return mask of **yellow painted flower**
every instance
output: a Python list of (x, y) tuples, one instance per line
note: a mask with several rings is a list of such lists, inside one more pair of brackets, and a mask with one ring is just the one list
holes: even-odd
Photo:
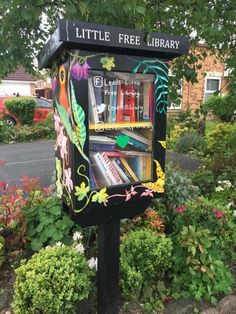
[(102, 189), (94, 195), (93, 194), (92, 201), (92, 202), (105, 203), (107, 202), (107, 197), (109, 196), (106, 192), (106, 188), (104, 188)]
[(107, 71), (111, 71), (112, 67), (115, 67), (114, 60), (114, 58), (112, 57), (104, 57), (100, 59), (101, 64), (102, 62), (103, 68), (105, 68)]
[(89, 191), (89, 187), (85, 185), (85, 182), (82, 182), (80, 186), (79, 188), (79, 186), (75, 186), (75, 191), (76, 189), (75, 196), (78, 196), (78, 199), (79, 201), (84, 199), (87, 195), (87, 194)]
[(158, 141), (162, 146), (165, 150), (166, 148), (166, 141)]

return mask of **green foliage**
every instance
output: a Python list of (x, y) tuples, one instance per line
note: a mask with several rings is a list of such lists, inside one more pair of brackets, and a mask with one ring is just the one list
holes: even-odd
[(195, 133), (185, 133), (178, 138), (176, 144), (176, 151), (180, 153), (186, 153), (184, 154), (190, 153), (196, 151), (203, 151), (205, 147), (205, 141), (203, 137), (202, 136)]
[(216, 184), (214, 175), (212, 171), (212, 170), (202, 167), (202, 168), (195, 172), (191, 173), (191, 178), (193, 182), (193, 184), (199, 187), (201, 191), (201, 194), (206, 196), (206, 195), (210, 194), (215, 190)]
[(163, 197), (163, 201), (166, 205), (166, 206), (172, 213), (179, 206), (184, 204), (188, 201), (192, 199), (195, 199), (200, 193), (200, 189), (196, 186), (193, 184), (192, 180), (181, 172), (179, 171), (167, 170), (166, 176), (165, 189), (166, 192)]
[[(19, 64), (23, 64), (28, 71), (34, 71), (35, 57), (41, 49), (48, 36), (56, 29), (56, 21), (62, 16), (66, 19), (76, 19), (83, 21), (145, 30), (149, 32), (154, 31), (161, 33), (166, 33), (189, 36), (191, 46), (195, 47), (200, 40), (206, 41), (210, 52), (220, 51), (222, 59), (226, 56), (225, 60), (229, 68), (233, 69), (230, 80), (231, 85), (234, 92), (235, 68), (235, 44), (232, 38), (235, 32), (235, 15), (233, 1), (222, 2), (218, 1), (209, 3), (201, 0), (197, 4), (189, 0), (179, 1), (177, 5), (175, 0), (167, 0), (163, 2), (134, 0), (128, 2), (124, 0), (113, 1), (103, 0), (92, 1), (82, 0), (78, 2), (73, 0), (63, 1), (38, 1), (30, 2), (19, 0), (15, 0), (13, 6), (12, 2), (4, 1), (0, 2), (0, 12), (2, 12), (0, 45), (2, 49), (2, 57), (0, 61), (0, 78), (4, 78), (6, 74), (14, 70)], [(177, 88), (181, 79), (185, 77), (187, 81), (196, 82), (197, 78), (197, 71), (201, 66), (200, 62), (204, 59), (205, 52), (200, 52), (194, 55), (190, 49), (190, 54), (177, 59), (173, 61), (173, 78), (171, 78), (171, 88), (170, 96), (173, 100), (177, 98)], [(45, 15), (49, 18), (46, 24), (41, 22)], [(191, 36), (193, 28), (196, 32), (195, 37)]]
[(211, 230), (196, 226), (188, 225), (189, 226), (184, 226), (173, 240), (174, 244), (173, 267), (172, 273), (173, 279), (173, 292), (180, 292), (184, 297), (191, 296), (198, 300), (204, 298), (209, 300), (213, 303), (217, 302), (215, 295), (219, 293), (227, 293), (231, 292), (233, 280), (230, 271), (224, 264), (219, 255), (215, 254), (212, 250), (214, 246), (215, 240), (216, 237), (212, 236), (210, 231)]
[(232, 120), (234, 113), (236, 110), (236, 97), (229, 94), (223, 96), (217, 95), (213, 95), (208, 98), (201, 106), (201, 110), (205, 112), (207, 114), (211, 113), (224, 122), (229, 122)]
[(92, 289), (92, 284), (91, 279), (94, 272), (89, 268), (85, 257), (72, 246), (56, 246), (43, 249), (24, 264), (19, 267), (16, 271), (16, 281), (14, 289), (14, 297), (12, 307), (15, 314), (36, 314), (40, 313), (45, 314), (55, 314), (74, 313), (78, 302), (87, 298)]
[(5, 241), (4, 237), (0, 236), (0, 268), (5, 261), (6, 254), (5, 253), (6, 248), (5, 247)]
[(14, 98), (10, 98), (5, 100), (5, 105), (9, 112), (20, 120), (21, 124), (32, 124), (34, 116), (34, 112), (36, 105), (36, 101), (31, 97), (16, 97)]
[(174, 221), (174, 235), (179, 235), (183, 227), (191, 225), (197, 228), (205, 228), (210, 231), (212, 236), (215, 236), (214, 245), (214, 250), (218, 252), (223, 257), (231, 256), (233, 252), (232, 248), (235, 246), (236, 240), (236, 230), (235, 219), (232, 210), (229, 209), (220, 202), (216, 200), (212, 199), (208, 199), (201, 197), (196, 200), (190, 201), (185, 204), (184, 210), (180, 212), (176, 209), (176, 215)]
[(12, 137), (13, 140), (17, 142), (31, 141), (43, 138), (52, 138), (54, 134), (50, 128), (46, 126), (42, 123), (39, 123), (31, 126), (25, 125), (19, 125), (14, 127), (14, 133)]
[(49, 139), (53, 139), (55, 138), (55, 134), (54, 123), (53, 111), (49, 112), (45, 121), (38, 123), (35, 126), (35, 128), (42, 128), (42, 130), (44, 129), (46, 134), (42, 135), (45, 137)]
[[(236, 170), (236, 140), (235, 142), (236, 134), (236, 124), (228, 124), (224, 123), (222, 124), (218, 124), (213, 131), (208, 133), (207, 140), (207, 146), (208, 160), (207, 167), (211, 169), (216, 177), (222, 180), (227, 179), (233, 182), (235, 180)], [(218, 177), (221, 176), (221, 178)]]
[(155, 231), (143, 229), (145, 230), (132, 231), (124, 236), (120, 249), (121, 255), (120, 259), (121, 273), (121, 286), (124, 297), (130, 300), (155, 302), (155, 297), (157, 297), (158, 289), (158, 283), (163, 277), (166, 270), (170, 267), (172, 250), (172, 244), (170, 240), (163, 235), (158, 235)]
[(1, 142), (4, 143), (8, 143), (12, 140), (14, 132), (14, 131), (13, 127), (9, 126), (5, 123), (5, 121), (0, 120), (0, 144)]
[(30, 242), (31, 248), (35, 251), (39, 251), (43, 247), (47, 245), (51, 245), (59, 241), (66, 243), (70, 243), (71, 239), (70, 233), (72, 232), (72, 229), (75, 225), (68, 215), (63, 212), (60, 200), (52, 196), (50, 196), (45, 198), (41, 198), (36, 202), (24, 210), (24, 215), (26, 222), (26, 237)]

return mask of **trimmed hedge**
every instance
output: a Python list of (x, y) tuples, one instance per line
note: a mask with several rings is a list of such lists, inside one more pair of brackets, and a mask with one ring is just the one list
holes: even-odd
[(36, 101), (31, 97), (14, 97), (16, 98), (11, 98), (6, 100), (4, 103), (6, 107), (11, 114), (17, 118), (18, 118), (22, 125), (23, 124), (32, 124), (34, 116), (34, 112), (36, 105)]

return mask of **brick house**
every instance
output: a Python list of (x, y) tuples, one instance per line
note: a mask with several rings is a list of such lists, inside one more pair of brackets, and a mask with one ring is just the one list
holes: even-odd
[(170, 112), (177, 111), (185, 111), (189, 105), (192, 110), (196, 110), (204, 100), (208, 98), (213, 92), (220, 91), (221, 95), (227, 93), (227, 79), (229, 72), (225, 69), (225, 65), (221, 61), (217, 60), (216, 56), (209, 53), (204, 45), (199, 45), (196, 51), (204, 49), (208, 56), (201, 62), (202, 66), (197, 75), (198, 83), (192, 84), (184, 79), (181, 92), (182, 96), (181, 104), (177, 105), (171, 106), (169, 110)]
[(37, 79), (26, 73), (23, 67), (19, 67), (15, 72), (9, 74), (1, 81), (0, 82), (0, 96), (12, 95), (15, 94), (16, 96), (17, 92), (20, 96), (31, 96), (35, 95), (35, 90)]

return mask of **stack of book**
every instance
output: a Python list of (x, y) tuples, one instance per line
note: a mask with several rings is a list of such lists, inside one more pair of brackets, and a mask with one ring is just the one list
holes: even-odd
[(109, 84), (96, 86), (94, 83), (94, 76), (89, 77), (88, 82), (89, 117), (90, 119), (90, 123), (94, 124), (102, 122), (107, 123), (136, 122), (142, 121), (147, 122), (152, 121), (153, 113), (154, 89), (154, 82), (150, 79), (145, 81), (140, 79), (138, 80), (127, 80), (119, 78), (119, 73), (116, 73), (117, 77), (109, 80)]
[[(91, 166), (90, 171), (90, 184), (91, 188), (95, 188), (105, 186), (107, 186), (150, 180), (152, 175), (151, 160), (152, 156), (151, 149), (151, 141), (138, 132), (127, 130), (122, 130), (118, 132), (111, 131), (106, 133), (106, 136), (102, 135), (90, 135), (89, 141)], [(117, 140), (120, 135), (126, 136), (128, 138), (126, 146), (121, 148)]]

